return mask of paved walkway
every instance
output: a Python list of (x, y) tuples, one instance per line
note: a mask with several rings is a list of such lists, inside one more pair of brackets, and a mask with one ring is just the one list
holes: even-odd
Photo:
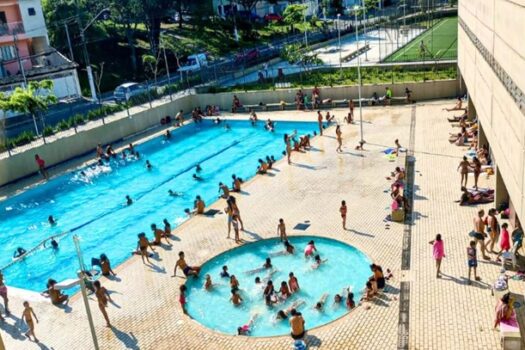
[[(311, 223), (305, 234), (332, 237), (356, 246), (385, 268), (392, 268), (395, 277), (382, 296), (370, 304), (370, 309), (359, 307), (349, 315), (327, 325), (308, 331), (307, 342), (311, 349), (393, 349), (398, 345), (399, 291), (401, 281), (410, 282), (409, 304), (410, 308), (408, 349), (498, 349), (498, 336), (491, 328), (494, 301), (484, 283), (467, 286), (463, 281), (466, 272), (465, 251), (469, 238), (467, 234), (476, 208), (460, 207), (452, 201), (458, 197), (459, 175), (454, 171), (463, 151), (447, 142), (449, 126), (441, 109), (444, 102), (416, 105), (415, 146), (416, 165), (414, 215), (412, 230), (411, 267), (410, 271), (401, 271), (404, 225), (391, 223), (387, 230), (384, 219), (389, 212), (389, 183), (385, 178), (399, 162), (389, 162), (380, 152), (398, 137), (402, 145), (409, 145), (412, 106), (368, 108), (364, 110), (366, 151), (358, 152), (353, 149), (359, 138), (359, 125), (343, 125), (344, 153), (337, 154), (333, 127), (312, 142), (313, 150), (307, 153), (293, 154), (294, 165), (288, 166), (283, 160), (276, 164), (275, 176), (258, 176), (243, 188), (248, 193), (237, 197), (247, 231), (242, 237), (247, 241), (274, 236), (277, 218), (284, 217), (289, 227), (308, 219)], [(96, 325), (96, 332), (102, 349), (288, 349), (292, 343), (289, 337), (255, 338), (223, 335), (208, 330), (182, 313), (178, 303), (178, 286), (184, 278), (170, 278), (178, 250), (185, 250), (188, 263), (200, 264), (217, 254), (235, 246), (235, 242), (226, 239), (226, 220), (224, 214), (213, 217), (195, 217), (173, 231), (178, 238), (171, 250), (157, 249), (160, 253), (154, 268), (144, 266), (138, 258), (132, 258), (117, 269), (118, 279), (101, 281), (111, 292), (117, 306), (110, 305), (108, 312), (114, 326), (107, 329), (93, 297), (90, 302)], [(81, 298), (75, 295), (68, 309), (55, 308), (34, 294), (19, 295), (11, 289), (12, 317), (0, 327), (7, 349), (93, 349)], [(14, 325), (21, 312), (22, 299), (30, 299), (40, 321), (35, 328), (42, 344), (38, 345), (28, 341)], [(429, 241), (439, 232), (443, 234), (447, 256), (443, 264), (443, 272), (452, 277), (436, 280)], [(296, 112), (261, 113), (261, 119), (271, 115), (272, 119), (315, 119), (314, 113)], [(341, 199), (346, 199), (349, 206), (348, 232), (342, 230), (338, 209)], [(479, 274), (487, 281), (497, 274), (497, 266), (480, 262)], [(225, 202), (221, 201), (211, 206), (222, 211)], [(289, 234), (304, 234), (291, 229)], [(343, 109), (335, 113), (342, 118)]]

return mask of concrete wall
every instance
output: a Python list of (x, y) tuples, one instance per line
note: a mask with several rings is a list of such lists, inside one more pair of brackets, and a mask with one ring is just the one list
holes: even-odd
[(47, 166), (55, 165), (76, 157), (83, 155), (92, 150), (94, 154), (97, 143), (105, 144), (112, 143), (126, 137), (144, 130), (150, 127), (160, 124), (160, 119), (168, 115), (174, 115), (178, 110), (183, 109), (189, 111), (193, 105), (193, 96), (185, 96), (172, 102), (164, 104), (153, 109), (143, 111), (133, 115), (132, 118), (123, 118), (92, 129), (82, 131), (77, 134), (68, 137), (64, 137), (37, 148), (20, 153), (14, 155), (0, 160), (0, 186), (36, 172), (37, 168), (34, 158), (34, 154), (39, 154), (46, 162)]
[[(98, 143), (105, 144), (111, 143), (159, 124), (161, 118), (167, 115), (174, 115), (181, 109), (188, 114), (195, 106), (220, 105), (223, 110), (231, 109), (232, 93), (221, 93), (219, 94), (204, 94), (184, 96), (178, 99), (138, 113), (129, 118), (123, 118), (89, 130), (82, 131), (77, 134), (65, 137), (33, 149), (0, 160), (0, 186), (35, 173), (37, 169), (34, 159), (34, 154), (39, 154), (46, 162), (47, 166), (52, 166), (92, 151), (94, 156), (95, 148)], [(422, 83), (400, 84), (392, 86), (395, 96), (404, 96), (404, 90), (406, 86), (413, 91), (413, 98), (417, 100), (424, 100), (457, 96), (458, 92), (458, 80), (450, 80)], [(270, 103), (278, 102), (283, 99), (292, 103), (296, 90), (292, 90), (264, 91), (239, 93), (241, 100), (246, 104), (254, 104), (259, 102)], [(324, 98), (340, 99), (357, 98), (357, 86), (324, 88), (320, 91)], [(380, 95), (388, 85), (364, 85), (363, 90), (363, 96), (368, 97), (375, 91)]]
[[(406, 87), (413, 91), (412, 98), (416, 100), (428, 100), (432, 99), (454, 97), (465, 92), (460, 90), (458, 80), (447, 80), (445, 81), (431, 81), (419, 83), (364, 85), (362, 88), (362, 97), (369, 98), (375, 91), (379, 96), (383, 96), (386, 87), (391, 87), (395, 96), (405, 96), (404, 92)], [(295, 99), (295, 95), (298, 89), (281, 89), (283, 90), (254, 91), (230, 93), (202, 94), (195, 96), (197, 103), (202, 106), (209, 105), (219, 105), (221, 109), (227, 111), (231, 109), (233, 95), (236, 94), (244, 105), (249, 105), (258, 104), (262, 102), (266, 104), (273, 103), (278, 103), (282, 100), (293, 105)], [(342, 86), (340, 87), (325, 87), (321, 88), (321, 98), (330, 98), (334, 100), (353, 99), (357, 99), (358, 95), (358, 86)], [(302, 91), (311, 94), (311, 89), (305, 89)]]
[[(19, 6), (20, 12), (24, 26), (25, 32), (27, 37), (45, 37), (48, 44), (49, 43), (46, 25), (41, 4), (41, 0), (19, 0)], [(29, 14), (29, 10), (30, 8), (34, 9), (35, 13), (32, 17)]]
[[(496, 190), (507, 191), (519, 217), (525, 220), (525, 116), (520, 110), (512, 97), (496, 75), (494, 71), (471, 41), (464, 29), (460, 26), (458, 32), (458, 65), (488, 141), (502, 181), (497, 181), (500, 185)], [(525, 49), (522, 38), (524, 29), (525, 1), (497, 0), (459, 0), (459, 16), (476, 36), (504, 70), (509, 74), (514, 82), (521, 90), (525, 92), (525, 76), (523, 72), (525, 65)], [(506, 189), (500, 189), (503, 182)]]

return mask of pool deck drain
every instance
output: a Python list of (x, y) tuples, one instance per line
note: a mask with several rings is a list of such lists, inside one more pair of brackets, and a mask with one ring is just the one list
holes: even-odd
[(411, 280), (405, 277), (412, 275), (409, 272), (411, 265), (411, 239), (413, 222), (412, 217), (414, 203), (413, 198), (415, 163), (414, 153), (415, 139), (416, 115), (416, 106), (413, 106), (411, 112), (410, 134), (409, 145), (407, 152), (406, 163), (406, 184), (404, 192), (409, 204), (409, 208), (405, 214), (401, 261), (401, 268), (403, 272), (403, 278), (400, 284), (399, 319), (398, 322), (398, 350), (409, 350), (409, 333), (410, 329), (409, 325), (410, 305), (410, 286)]

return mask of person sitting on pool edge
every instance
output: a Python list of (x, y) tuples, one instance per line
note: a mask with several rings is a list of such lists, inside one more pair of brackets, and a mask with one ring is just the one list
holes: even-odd
[(111, 275), (116, 276), (116, 273), (112, 270), (110, 261), (106, 254), (101, 254), (99, 260), (100, 258), (100, 264), (101, 272), (103, 276), (108, 277)]
[(295, 309), (291, 309), (290, 312), (291, 317), (289, 323), (291, 327), (291, 337), (295, 340), (301, 339), (304, 338), (305, 334), (305, 330), (304, 325), (305, 325), (305, 321), (303, 318), (301, 313), (297, 312), (297, 310)]
[(176, 263), (174, 270), (174, 274), (172, 277), (176, 276), (177, 267), (179, 267), (183, 272), (186, 277), (192, 276), (197, 277), (202, 267), (198, 266), (190, 266), (186, 263), (184, 258), (185, 256), (184, 252), (180, 250), (179, 254), (179, 258), (177, 262)]
[(205, 204), (204, 202), (199, 195), (197, 195), (195, 201), (194, 200), (194, 205), (195, 213), (198, 214), (204, 214)]
[[(230, 194), (230, 190), (229, 189), (226, 185), (221, 182), (219, 182), (219, 198), (223, 198), (226, 199), (228, 198)], [(221, 193), (222, 191), (222, 195)]]
[(241, 190), (242, 180), (239, 178), (234, 174), (232, 176), (233, 181), (232, 182), (232, 187), (231, 191), (234, 192), (241, 192)]
[(69, 296), (64, 294), (59, 290), (54, 287), (58, 283), (54, 280), (49, 278), (47, 285), (47, 293), (50, 297), (51, 301), (54, 305), (59, 305), (63, 303), (67, 304)]
[(151, 228), (155, 238), (151, 243), (153, 245), (161, 245), (161, 239), (164, 238), (170, 247), (172, 245), (169, 240), (167, 236), (164, 231), (158, 228), (157, 228), (156, 224), (151, 224)]
[(261, 159), (259, 159), (258, 162), (259, 162), (259, 166), (257, 168), (257, 173), (260, 174), (266, 174), (268, 170), (268, 164)]

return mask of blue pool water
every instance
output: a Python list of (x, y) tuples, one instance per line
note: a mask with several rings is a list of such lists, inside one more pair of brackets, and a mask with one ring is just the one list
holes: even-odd
[[(204, 265), (199, 278), (190, 278), (186, 283), (188, 288), (187, 297), (187, 310), (190, 316), (207, 327), (227, 334), (236, 334), (238, 327), (247, 323), (253, 314), (258, 314), (250, 334), (254, 336), (270, 336), (288, 334), (291, 329), (287, 320), (276, 321), (275, 316), (279, 310), (289, 308), (296, 300), (303, 300), (307, 303), (297, 309), (304, 316), (306, 329), (317, 327), (340, 317), (349, 312), (345, 306), (346, 298), (341, 305), (333, 303), (334, 295), (342, 293), (343, 288), (352, 287), (356, 304), (361, 297), (361, 292), (371, 274), (369, 267), (370, 261), (360, 250), (339, 241), (325, 238), (306, 236), (290, 237), (290, 241), (296, 249), (295, 255), (284, 255), (271, 258), (273, 267), (277, 271), (270, 277), (277, 291), (283, 281), (288, 281), (289, 272), (294, 272), (300, 286), (300, 291), (294, 294), (287, 300), (271, 307), (265, 305), (262, 288), (254, 283), (256, 275), (263, 278), (268, 272), (248, 274), (244, 272), (260, 268), (269, 254), (284, 250), (282, 244), (276, 239), (264, 240), (242, 246), (215, 257)], [(241, 305), (235, 306), (230, 302), (231, 290), (228, 278), (221, 278), (220, 274), (223, 265), (227, 265), (230, 274), (234, 274), (239, 281), (240, 294), (243, 299)], [(315, 244), (322, 259), (329, 259), (317, 269), (312, 269), (313, 259), (306, 259), (303, 254), (304, 248), (310, 240), (314, 240)], [(313, 307), (324, 293), (329, 293), (324, 309), (320, 312)], [(209, 274), (216, 285), (209, 292), (203, 288), (205, 274)]]
[[(185, 219), (184, 208), (192, 208), (195, 196), (200, 194), (208, 205), (217, 200), (219, 181), (231, 184), (231, 175), (235, 173), (244, 180), (254, 176), (258, 158), (269, 155), (281, 158), (284, 147), (283, 134), (297, 129), (299, 134), (312, 133), (315, 128), (314, 123), (277, 122), (275, 134), (265, 131), (261, 122), (254, 128), (249, 122), (229, 121), (230, 131), (209, 121), (196, 125), (188, 125), (173, 131), (171, 140), (167, 141), (164, 137), (158, 137), (136, 147), (141, 155), (141, 160), (115, 160), (99, 174), (91, 168), (83, 169), (89, 176), (79, 176), (81, 168), (73, 173), (63, 175), (0, 203), (0, 232), (2, 239), (0, 250), (0, 268), (10, 263), (15, 249), (20, 246), (28, 250), (36, 246), (45, 239), (60, 232), (73, 231), (61, 238), (59, 250), (41, 249), (3, 271), (8, 285), (38, 291), (44, 290), (48, 277), (59, 281), (74, 277), (79, 266), (71, 236), (76, 233), (80, 238), (85, 263), (90, 264), (91, 258), (106, 252), (114, 267), (130, 257), (130, 253), (136, 246), (136, 236), (142, 231), (152, 238), (150, 226), (153, 222), (162, 227), (162, 219), (167, 218), (174, 227)], [(203, 167), (201, 174), (205, 181), (197, 182), (191, 178), (197, 163)], [(184, 193), (182, 197), (167, 196), (168, 189)], [(46, 220), (52, 214), (57, 220), (57, 225), (51, 227)], [(146, 158), (154, 165), (152, 171), (147, 171), (144, 166)], [(134, 202), (130, 207), (125, 205), (125, 195), (130, 195)]]

